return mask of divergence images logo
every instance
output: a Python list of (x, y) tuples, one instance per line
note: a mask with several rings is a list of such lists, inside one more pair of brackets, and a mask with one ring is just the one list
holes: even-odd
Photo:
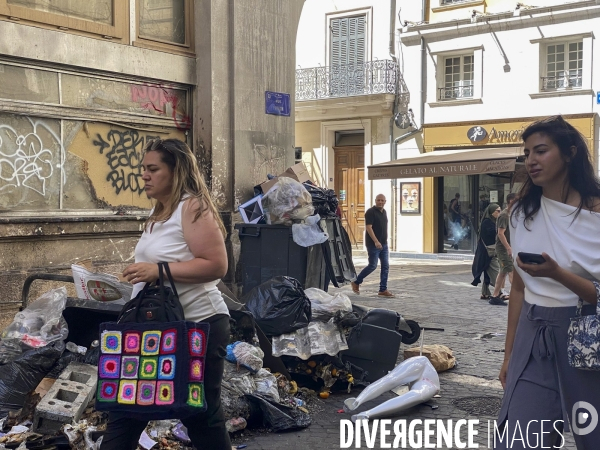
[(571, 424), (574, 433), (581, 436), (589, 434), (595, 429), (598, 424), (599, 416), (598, 418), (598, 413), (594, 406), (587, 402), (583, 401), (579, 401), (574, 404), (572, 410), (572, 415)]

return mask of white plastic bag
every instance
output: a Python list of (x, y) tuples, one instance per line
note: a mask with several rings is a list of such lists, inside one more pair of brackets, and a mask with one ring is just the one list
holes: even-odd
[(222, 381), (222, 388), (230, 393), (228, 395), (238, 396), (242, 396), (245, 394), (250, 394), (256, 391), (256, 387), (255, 380), (252, 373), (247, 369), (243, 367), (239, 367), (235, 364), (225, 361), (224, 371)]
[(268, 192), (263, 198), (263, 205), (269, 214), (270, 219), (270, 223), (291, 225), (293, 220), (302, 220), (314, 213), (314, 209), (312, 205), (312, 197), (301, 183), (289, 177), (279, 177), (277, 182)]
[(57, 340), (65, 340), (68, 334), (68, 328), (66, 322), (62, 317), (62, 313), (66, 306), (67, 292), (65, 287), (51, 290), (45, 293), (35, 301), (31, 303), (22, 311), (17, 313), (14, 318), (12, 323), (4, 330), (1, 336), (3, 340), (8, 339), (20, 340), (27, 345), (35, 348), (42, 347)]
[(254, 381), (256, 385), (256, 392), (269, 396), (277, 402), (281, 401), (277, 387), (277, 381), (274, 375), (266, 369), (262, 368), (254, 376)]
[(256, 372), (262, 368), (264, 355), (263, 351), (259, 348), (245, 342), (240, 341), (227, 345), (227, 350), (226, 361), (246, 367), (252, 372)]
[(79, 265), (73, 264), (71, 267), (75, 286), (78, 298), (91, 300), (104, 301), (114, 301), (120, 304), (124, 304), (131, 299), (133, 288), (131, 284), (119, 281), (116, 276), (104, 273), (94, 273)]
[(273, 356), (295, 356), (305, 360), (309, 359), (312, 355), (327, 354), (333, 356), (343, 350), (347, 350), (348, 346), (344, 334), (340, 332), (333, 319), (326, 323), (322, 322), (310, 322), (308, 327), (302, 328), (292, 333), (272, 337), (272, 352)]
[(317, 213), (316, 215), (307, 217), (304, 221), (304, 223), (296, 224), (292, 224), (292, 233), (294, 242), (301, 246), (306, 247), (323, 243), (328, 239), (329, 235), (319, 227), (320, 216)]
[(315, 288), (309, 288), (304, 290), (306, 295), (311, 301), (312, 320), (328, 321), (338, 310), (350, 312), (352, 311), (352, 304), (348, 296), (340, 292), (336, 293), (334, 296), (330, 295), (322, 290)]

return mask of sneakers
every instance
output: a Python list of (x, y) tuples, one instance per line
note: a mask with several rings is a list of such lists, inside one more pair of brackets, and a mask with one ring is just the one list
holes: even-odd
[(507, 302), (506, 304), (500, 297), (497, 297), (491, 296), (488, 302), (490, 305), (507, 306)]
[(351, 285), (352, 291), (356, 294), (360, 294), (360, 285), (356, 284), (353, 280), (351, 283)]
[(386, 291), (382, 291), (378, 292), (378, 296), (380, 296), (390, 298), (394, 298), (395, 296), (388, 290), (384, 290)]

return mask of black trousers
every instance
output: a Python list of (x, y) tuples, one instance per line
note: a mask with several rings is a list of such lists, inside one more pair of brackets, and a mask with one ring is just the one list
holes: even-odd
[[(206, 319), (210, 324), (204, 379), (205, 398), (207, 403), (207, 408), (205, 412), (181, 420), (188, 430), (188, 434), (193, 444), (197, 450), (231, 450), (230, 438), (225, 426), (225, 420), (221, 405), (221, 385), (224, 367), (224, 360), (230, 335), (229, 315), (219, 314)], [(110, 413), (106, 431), (102, 440), (101, 450), (135, 450), (140, 436), (147, 425), (147, 420), (141, 420), (122, 413)]]

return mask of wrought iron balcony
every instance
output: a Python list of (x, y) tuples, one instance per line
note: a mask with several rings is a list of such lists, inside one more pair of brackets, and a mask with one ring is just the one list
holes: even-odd
[(542, 91), (550, 91), (562, 89), (575, 88), (581, 88), (582, 84), (582, 74), (565, 74), (564, 76), (558, 77), (541, 77), (542, 86), (541, 87)]
[(358, 64), (317, 67), (296, 70), (296, 101), (302, 101), (329, 98), (334, 98), (386, 93), (393, 94), (408, 91), (402, 88), (404, 84), (399, 72), (397, 64), (391, 60), (377, 60)]
[(438, 88), (439, 93), (438, 97), (439, 101), (452, 100), (467, 98), (472, 98), (474, 89), (473, 90), (473, 85), (466, 85), (462, 86), (446, 87)]

